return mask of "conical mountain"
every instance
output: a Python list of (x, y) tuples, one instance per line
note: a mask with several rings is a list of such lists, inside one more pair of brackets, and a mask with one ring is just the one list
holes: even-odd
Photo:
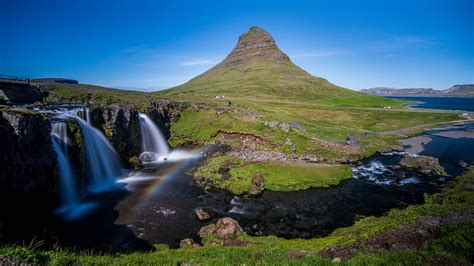
[(266, 99), (305, 102), (315, 102), (326, 98), (359, 96), (364, 94), (339, 87), (322, 78), (315, 77), (294, 64), (287, 55), (280, 50), (272, 36), (266, 31), (257, 27), (252, 27), (240, 36), (236, 46), (224, 60), (207, 71), (184, 84), (162, 92), (169, 95), (183, 95), (209, 97), (220, 95), (251, 99)]

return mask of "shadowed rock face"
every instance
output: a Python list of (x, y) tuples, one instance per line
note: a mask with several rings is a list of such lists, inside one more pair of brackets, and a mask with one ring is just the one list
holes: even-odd
[(224, 67), (230, 67), (243, 64), (246, 64), (252, 61), (263, 60), (279, 64), (283, 62), (290, 62), (290, 58), (278, 48), (272, 36), (266, 31), (257, 27), (251, 27), (249, 30), (240, 36), (237, 44), (224, 61), (215, 66), (216, 69)]
[[(121, 105), (116, 104), (102, 105), (90, 108), (91, 122), (93, 126), (101, 130), (108, 139), (119, 155), (123, 164), (127, 166), (131, 157), (138, 156), (141, 152), (141, 135), (139, 121), (138, 117), (139, 111), (136, 109)], [(153, 122), (158, 126), (166, 138), (168, 139), (170, 135), (170, 128), (171, 122), (179, 120), (179, 113), (186, 108), (186, 104), (176, 103), (172, 103), (165, 101), (153, 102), (147, 109), (142, 112), (148, 115)]]
[(50, 121), (44, 116), (39, 114), (15, 112), (0, 112), (0, 190), (20, 192), (47, 191), (54, 185), (54, 172), (56, 165), (56, 154), (53, 150), (50, 136), (51, 128)]

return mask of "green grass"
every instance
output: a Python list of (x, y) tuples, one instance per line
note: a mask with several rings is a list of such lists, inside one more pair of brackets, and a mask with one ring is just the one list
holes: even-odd
[(240, 179), (250, 178), (259, 172), (265, 178), (265, 188), (274, 191), (291, 191), (305, 189), (312, 187), (327, 187), (338, 184), (343, 180), (350, 178), (352, 173), (348, 165), (333, 164), (333, 165), (326, 164), (310, 165), (294, 165), (275, 162), (276, 163), (249, 163), (240, 167), (232, 168), (230, 171), (231, 176)]
[[(252, 180), (257, 174), (264, 178), (264, 186), (257, 189), (261, 190), (266, 189), (274, 191), (290, 191), (306, 189), (312, 187), (326, 187), (339, 184), (343, 180), (347, 179), (351, 177), (351, 171), (349, 165), (335, 164), (323, 164), (305, 165), (280, 162), (245, 162), (234, 157), (217, 155), (209, 159), (207, 163), (200, 167), (197, 171), (195, 175), (206, 179), (212, 181), (215, 187), (228, 190), (235, 194), (248, 193), (252, 188)], [(231, 175), (228, 179), (223, 179), (222, 175), (219, 171), (222, 166), (231, 169), (227, 172)]]
[[(305, 106), (277, 103), (260, 103), (247, 101), (237, 103), (238, 108), (225, 111), (220, 115), (213, 109), (197, 111), (193, 109), (189, 109), (181, 113), (181, 119), (171, 125), (172, 136), (170, 141), (173, 146), (192, 144), (196, 145), (213, 142), (215, 137), (219, 131), (247, 133), (260, 137), (264, 140), (266, 148), (287, 153), (306, 154), (311, 154), (322, 157), (339, 157), (350, 156), (333, 145), (321, 145), (321, 141), (329, 141), (329, 144), (336, 142), (344, 142), (348, 136), (356, 137), (361, 145), (360, 154), (353, 157), (369, 156), (379, 149), (399, 145), (396, 141), (401, 136), (384, 135), (376, 134), (379, 132), (395, 130), (422, 124), (451, 121), (457, 119), (457, 115), (453, 113), (433, 112), (409, 111), (402, 109), (395, 110), (364, 108), (344, 108), (329, 106)], [(305, 130), (293, 129), (289, 132), (284, 132), (279, 128), (270, 128), (264, 125), (265, 121), (274, 121), (295, 123)], [(288, 138), (296, 148), (293, 150), (285, 144)], [(314, 142), (313, 137), (321, 140)]]
[(103, 104), (122, 104), (142, 110), (149, 106), (151, 102), (159, 99), (159, 97), (152, 95), (153, 94), (137, 91), (125, 90), (109, 88), (94, 85), (82, 84), (58, 84), (54, 85), (41, 86), (43, 87), (39, 88), (49, 94), (45, 101), (48, 103), (63, 103), (67, 102), (84, 103), (96, 105)]

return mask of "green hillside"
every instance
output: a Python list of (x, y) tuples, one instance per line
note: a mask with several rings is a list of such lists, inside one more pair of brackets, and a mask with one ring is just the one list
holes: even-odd
[(370, 96), (337, 86), (322, 78), (313, 76), (293, 63), (286, 54), (279, 49), (271, 35), (264, 30), (253, 26), (249, 31), (240, 36), (238, 43), (228, 56), (221, 62), (204, 73), (179, 86), (158, 93), (179, 98), (211, 98), (217, 96), (223, 96), (230, 99), (241, 98), (250, 100), (256, 99), (311, 103), (324, 103), (327, 99), (356, 97), (360, 101), (373, 103), (378, 101), (385, 102), (391, 102), (382, 98)]

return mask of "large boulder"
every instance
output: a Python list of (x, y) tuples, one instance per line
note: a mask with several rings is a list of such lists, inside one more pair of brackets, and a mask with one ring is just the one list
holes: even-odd
[(227, 217), (225, 218), (219, 219), (212, 233), (215, 237), (223, 239), (234, 238), (239, 235), (242, 231), (242, 229), (237, 221), (231, 218)]
[(225, 217), (218, 220), (217, 224), (211, 224), (207, 226), (201, 228), (199, 232), (199, 236), (203, 239), (211, 237), (222, 240), (230, 239), (234, 239), (244, 231), (242, 229), (237, 221), (229, 217)]

